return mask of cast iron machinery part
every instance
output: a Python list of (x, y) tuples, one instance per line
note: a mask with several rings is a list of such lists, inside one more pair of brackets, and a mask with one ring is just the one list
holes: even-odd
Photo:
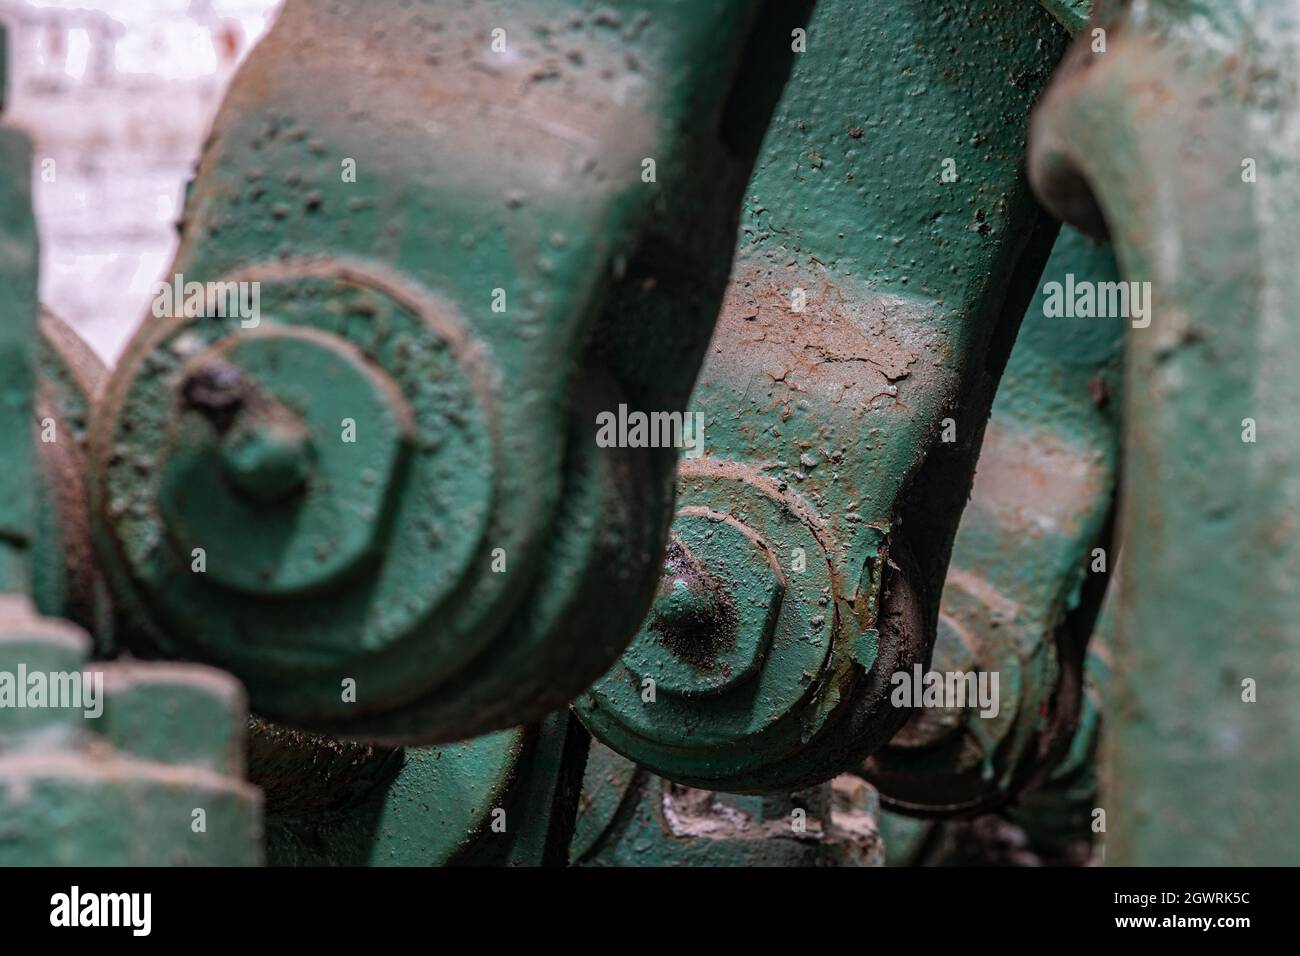
[[(809, 33), (823, 38), (796, 62), (750, 184), (738, 251), (715, 337), (690, 405), (705, 421), (703, 457), (680, 466), (680, 509), (673, 530), (684, 560), (669, 561), (652, 617), (617, 665), (575, 703), (580, 715), (601, 742), (666, 778), (705, 790), (787, 793), (855, 768), (909, 716), (889, 703), (890, 676), (928, 661), (950, 551), (997, 381), (1056, 232), (1034, 204), (1021, 168), (1029, 109), (1066, 41), (1064, 30), (1039, 6), (993, 2), (946, 7), (947, 16), (919, 19), (903, 6), (883, 7), (864, 19), (834, 0), (816, 6)], [(978, 165), (956, 150), (960, 180), (944, 179), (942, 159), (954, 129), (969, 129)], [(894, 82), (901, 72), (928, 91), (925, 111)], [(998, 50), (993, 60), (951, 61), (953, 47)], [(914, 157), (934, 156), (932, 172)]]
[(1090, 856), (1093, 846), (1105, 837), (1094, 831), (1095, 812), (1099, 805), (1100, 780), (1099, 770), (1104, 708), (1113, 667), (1108, 642), (1109, 631), (1113, 624), (1113, 608), (1117, 582), (1112, 581), (1098, 618), (1096, 631), (1088, 645), (1083, 701), (1079, 720), (1067, 751), (1042, 784), (1027, 792), (1009, 811), (1010, 818), (1026, 831), (1033, 843), (1059, 855), (1083, 856), (1080, 847)]
[(1099, 772), (1103, 709), (1113, 668), (1108, 647), (1113, 626), (1117, 592), (1117, 571), (1112, 571), (1087, 647), (1084, 687), (1079, 718), (1065, 749), (1045, 777), (995, 814), (898, 813), (888, 804), (879, 812), (879, 826), (886, 848), (886, 866), (966, 866), (973, 865), (1058, 866), (1088, 866), (1105, 862), (1096, 853), (1106, 834), (1095, 832), (1097, 810), (1101, 808)]
[(1080, 705), (1084, 649), (1109, 579), (1095, 549), (1109, 554), (1119, 461), (1119, 406), (1122, 401), (1123, 317), (1100, 317), (1072, 321), (1046, 313), (1044, 296), (1070, 279), (1097, 287), (1120, 279), (1112, 251), (1068, 227), (1061, 232), (1032, 306), (1027, 310), (986, 430), (971, 498), (963, 514), (943, 592), (936, 645), (929, 672), (944, 676), (981, 674), (989, 692), (996, 677), (996, 714), (974, 699), (921, 709), (891, 742), (868, 759), (863, 774), (877, 789), (886, 808), (919, 815), (973, 814), (1005, 804), (1042, 782), (1066, 756)]
[[(679, 505), (658, 596), (645, 623), (616, 666), (574, 704), (593, 736), (654, 772), (693, 787), (738, 793), (796, 789), (831, 778), (849, 759), (846, 754), (866, 752), (886, 742), (910, 715), (888, 703), (888, 677), (925, 657), (923, 602), (913, 589), (916, 572), (903, 552), (879, 553), (851, 590), (827, 553), (834, 548), (832, 534), (807, 502), (762, 474), (711, 460), (684, 461), (679, 471)], [(797, 575), (782, 568), (796, 552), (803, 555)]]
[[(35, 489), (39, 484), (33, 426), (35, 407), (38, 324), (37, 277), (38, 248), (30, 192), (32, 158), (30, 141), (19, 130), (0, 126), (0, 234), (5, 240), (0, 246), (0, 441), (4, 454), (4, 467), (0, 469), (0, 593), (30, 593), (29, 554), (35, 531)], [(0, 44), (5, 40), (0, 29)]]
[[(269, 718), (335, 736), (410, 743), (451, 741), (537, 719), (570, 699), (616, 659), (648, 605), (672, 509), (673, 449), (597, 448), (594, 423), (600, 410), (681, 408), (690, 390), (726, 281), (739, 198), (790, 54), (789, 31), (807, 5), (716, 0), (662, 5), (651, 15), (620, 1), (593, 15), (579, 2), (432, 4), (345, 0), (324, 7), (292, 0), (233, 81), (186, 202), (176, 284), (260, 283), (262, 317), (196, 315), (177, 300), (162, 320), (146, 320), (113, 375), (93, 429), (91, 479), (99, 546), (141, 652), (204, 660), (230, 669), (248, 685), (255, 709)], [(340, 418), (355, 423), (355, 443), (339, 442)], [(352, 679), (355, 702), (339, 692)]]
[(1126, 281), (1148, 284), (1149, 325), (1130, 328), (1126, 345), (1125, 466), (1119, 539), (1125, 562), (1115, 628), (1113, 688), (1105, 743), (1108, 863), (1169, 865), (1294, 864), (1300, 857), (1300, 828), (1290, 824), (1300, 766), (1300, 670), (1290, 664), (1300, 653), (1300, 536), (1295, 533), (1300, 492), (1300, 446), (1290, 425), (1300, 400), (1294, 357), (1300, 353), (1300, 271), (1294, 267), (1295, 223), (1300, 220), (1300, 180), (1296, 166), (1299, 10), (1293, 2), (1121, 2), (1099, 2), (1093, 23), (1105, 33), (1104, 53), (1082, 34), (1037, 110), (1027, 165), (1037, 193), (1054, 213), (1090, 232), (1110, 235)]
[[(44, 609), (75, 610), (83, 578), (57, 551), (65, 544), (84, 558), (84, 523), (75, 446), (85, 400), (94, 389), (95, 362), (50, 320), (40, 320), (37, 296), (37, 244), (30, 197), (31, 149), (22, 133), (0, 128), (0, 379), (0, 606), (0, 671), (11, 676), (26, 668), (29, 678), (17, 691), (25, 696), (40, 693), (34, 674), (61, 674), (60, 689), (78, 689), (93, 679), (102, 693), (81, 695), (80, 706), (54, 706), (48, 696), (30, 706), (0, 706), (0, 866), (217, 864), (250, 865), (259, 862), (259, 797), (241, 778), (239, 738), (245, 716), (241, 688), (227, 675), (193, 665), (90, 664), (91, 639), (72, 622), (41, 614), (29, 596), (34, 590)], [(45, 418), (53, 420), (55, 442), (42, 444), (37, 436)], [(196, 826), (195, 808), (204, 810), (202, 834)], [(49, 490), (51, 478), (63, 485)]]
[(41, 614), (71, 620), (94, 635), (101, 649), (111, 642), (112, 618), (108, 595), (91, 538), (87, 493), (85, 452), (91, 409), (107, 373), (100, 359), (65, 322), (43, 307), (40, 314), (35, 411), (36, 447), (41, 478), (37, 486), (36, 529), (30, 554), (33, 601)]
[(884, 857), (870, 788), (862, 780), (845, 775), (820, 786), (790, 794), (747, 796), (694, 790), (657, 777), (594, 740), (587, 761), (570, 852), (573, 866), (882, 866)]
[(308, 865), (429, 866), (475, 865), (565, 865), (589, 739), (566, 709), (549, 715), (538, 724), (433, 747), (385, 748), (294, 731), (256, 718), (249, 725), (249, 778), (266, 793), (266, 859), (271, 866)]
[[(494, 664), (530, 653), (535, 664), (556, 653), (530, 643), (511, 652), (502, 647), (472, 586), (503, 577), (472, 573), (493, 560), (483, 540), (498, 476), (495, 417), (480, 360), (440, 306), (370, 268), (300, 261), (247, 269), (227, 281), (259, 283), (264, 316), (256, 328), (233, 330), (214, 320), (155, 322), (124, 357), (97, 411), (91, 470), (95, 515), (114, 588), (132, 614), (136, 648), (167, 656), (196, 656), (241, 674), (255, 699), (268, 700), (267, 712), (377, 737), (448, 736), (517, 703), (520, 692), (555, 698), (572, 691), (540, 679), (510, 682), (475, 660), (485, 656)], [(563, 510), (606, 515), (600, 532), (649, 550), (654, 532), (636, 517), (638, 497), (603, 500), (633, 481), (617, 455), (595, 456), (569, 464)], [(603, 551), (610, 546), (589, 520), (558, 520), (552, 547), (572, 567), (619, 568)], [(462, 698), (437, 691), (421, 702), (421, 691), (462, 677), (472, 665), (483, 671)], [(576, 661), (570, 680), (590, 680), (617, 650), (605, 641), (595, 662)], [(543, 623), (570, 594), (539, 602), (531, 621)], [(344, 677), (357, 681), (358, 704), (344, 704), (338, 690)], [(404, 702), (410, 709), (396, 717), (384, 711)], [(195, 554), (202, 554), (204, 573), (195, 573)], [(580, 432), (570, 448), (585, 449)], [(518, 627), (505, 639), (521, 642)]]
[(0, 671), (74, 674), (100, 683), (97, 714), (82, 706), (0, 707), (0, 817), (6, 823), (0, 845), (0, 865), (7, 866), (256, 865), (261, 862), (261, 794), (243, 779), (243, 732), (247, 714), (242, 689), (229, 675), (204, 666), (166, 662), (90, 662), (91, 639), (71, 622), (37, 615), (26, 598), (0, 595)]

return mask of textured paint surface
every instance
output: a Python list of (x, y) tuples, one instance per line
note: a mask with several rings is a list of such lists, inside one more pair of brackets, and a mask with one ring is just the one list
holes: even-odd
[[(541, 717), (590, 683), (625, 646), (650, 599), (672, 505), (673, 450), (596, 447), (595, 415), (622, 405), (650, 411), (680, 409), (688, 394), (725, 286), (741, 191), (781, 80), (787, 28), (803, 5), (674, 0), (652, 9), (618, 1), (593, 12), (576, 2), (433, 4), (291, 3), (232, 84), (186, 204), (181, 247), (172, 271), (192, 281), (261, 281), (263, 322), (249, 330), (232, 318), (147, 318), (112, 377), (92, 435), (92, 484), (102, 552), (143, 651), (215, 662), (242, 677), (259, 712), (333, 734), (410, 742), (447, 741)], [(290, 329), (308, 330), (333, 343), (340, 387), (254, 366), (243, 345)], [(213, 526), (199, 485), (218, 454), (250, 502), (226, 508), (229, 523)], [(355, 442), (325, 456), (341, 425), (309, 420), (307, 406), (329, 405), (355, 423)], [(194, 403), (183, 398), (195, 372), (204, 381), (243, 383)], [(219, 433), (233, 404), (237, 443), (218, 453)], [(344, 453), (365, 487), (339, 486)], [(209, 555), (206, 575), (191, 572), (194, 547)], [(340, 700), (341, 680), (356, 680), (356, 702)], [(503, 29), (503, 52), (492, 51), (493, 28)]]
[(1129, 332), (1127, 347), (1122, 545), (1124, 566), (1115, 641), (1114, 691), (1107, 705), (1107, 862), (1130, 864), (1294, 864), (1300, 857), (1300, 828), (1294, 825), (1294, 796), (1300, 780), (1300, 547), (1300, 443), (1293, 429), (1300, 404), (1300, 328), (1293, 311), (1300, 294), (1292, 237), (1300, 208), (1300, 133), (1295, 93), (1300, 71), (1294, 38), (1300, 30), (1300, 13), (1293, 3), (1149, 2), (1113, 5), (1104, 57), (1081, 45), (1073, 50), (1036, 118), (1029, 165), (1039, 195), (1060, 215), (1112, 238), (1125, 278), (1153, 283), (1152, 324)]
[(36, 443), (41, 480), (37, 484), (36, 528), (31, 551), (31, 585), (34, 604), (42, 614), (70, 619), (92, 633), (101, 648), (109, 642), (112, 633), (111, 610), (91, 538), (85, 474), (85, 446), (91, 405), (107, 373), (95, 355), (67, 324), (49, 312), (41, 310), (37, 356), (38, 381), (33, 419), (42, 439)]
[[(645, 680), (673, 679), (667, 656), (642, 653), (656, 638), (644, 630), (628, 654), (576, 705), (597, 738), (656, 772), (691, 786), (740, 792), (792, 790), (831, 778), (885, 742), (908, 716), (888, 704), (889, 675), (927, 658), (951, 545), (998, 375), (1049, 248), (1021, 166), (1030, 107), (1064, 47), (1065, 33), (1040, 7), (1018, 3), (892, 3), (856, 17), (847, 2), (818, 3), (746, 195), (735, 266), (711, 350), (690, 405), (705, 417), (706, 457), (682, 462), (677, 539), (700, 538), (714, 521), (716, 538), (688, 547), (712, 577), (724, 581), (737, 616), (770, 604), (773, 574), (740, 573), (757, 551), (769, 553), (785, 579), (764, 661), (705, 694), (645, 693)], [(728, 632), (715, 627), (706, 663), (727, 648)], [(769, 639), (750, 633), (736, 639), (757, 648)], [(940, 440), (949, 417), (957, 440)], [(665, 582), (681, 577), (669, 561)], [(735, 546), (718, 546), (725, 529)]]
[(1072, 34), (1078, 32), (1086, 25), (1093, 6), (1092, 0), (1041, 0), (1043, 6), (1053, 14)]
[[(584, 780), (571, 853), (575, 866), (880, 866), (884, 861), (871, 806), (860, 803), (869, 788), (846, 780), (847, 790), (833, 793), (831, 784), (788, 796), (747, 798), (680, 787), (654, 776), (598, 742), (593, 742)], [(793, 828), (797, 818), (802, 829)]]
[(4, 465), (0, 472), (0, 591), (26, 592), (25, 549), (32, 539), (35, 516), (34, 494), (36, 469), (32, 430), (37, 336), (37, 246), (30, 196), (31, 152), (27, 138), (14, 129), (0, 128), (0, 237), (0, 302), (4, 303), (0, 323), (0, 436)]
[(25, 600), (0, 597), (0, 672), (81, 672), (103, 674), (102, 716), (88, 718), (84, 707), (0, 707), (0, 866), (255, 865), (261, 861), (261, 794), (243, 781), (242, 739), (246, 712), (242, 690), (228, 675), (195, 665), (125, 663), (89, 664), (89, 640), (79, 628), (62, 621), (37, 617)]
[(1061, 233), (1033, 301), (1025, 315), (986, 430), (971, 498), (962, 516), (945, 585), (933, 669), (943, 673), (979, 671), (998, 675), (998, 714), (980, 717), (980, 705), (926, 709), (867, 763), (865, 774), (892, 809), (928, 813), (968, 812), (1002, 803), (1046, 775), (1069, 742), (1080, 711), (1082, 651), (1105, 586), (1107, 562), (1094, 571), (1094, 547), (1105, 546), (1118, 473), (1120, 381), (1125, 320), (1121, 317), (1067, 317), (1046, 314), (1048, 283), (1105, 283), (1119, 279), (1112, 251), (1067, 228)]
[[(502, 806), (526, 741), (523, 730), (502, 731), (457, 744), (389, 751), (315, 738), (282, 729), (262, 727), (254, 735), (249, 778), (268, 788), (267, 860), (272, 865), (445, 865), (461, 854), (490, 826), (492, 811)], [(336, 766), (336, 751), (344, 757), (342, 767)]]
[(393, 750), (315, 737), (260, 722), (252, 729), (249, 779), (267, 789), (267, 858), (270, 865), (352, 865), (385, 866), (502, 865), (523, 866), (556, 865), (566, 862), (586, 754), (587, 736), (567, 711), (550, 715), (537, 726), (494, 733), (460, 743)]

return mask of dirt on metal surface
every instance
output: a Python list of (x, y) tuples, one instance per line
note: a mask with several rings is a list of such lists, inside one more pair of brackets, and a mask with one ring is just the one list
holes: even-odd
[(1078, 447), (1045, 430), (1032, 434), (1001, 427), (994, 421), (986, 431), (983, 450), (976, 471), (972, 499), (1001, 517), (1006, 527), (1018, 527), (1025, 534), (1038, 536), (1046, 532), (1068, 535), (1075, 533), (1083, 517), (1073, 505), (1078, 502), (1089, 502), (1109, 494), (1109, 476), (1100, 455)]
[(673, 537), (666, 550), (664, 565), (664, 582), (672, 589), (678, 581), (684, 582), (695, 598), (690, 608), (679, 609), (667, 620), (653, 612), (649, 627), (659, 635), (660, 642), (676, 656), (701, 669), (710, 669), (716, 665), (719, 652), (735, 646), (737, 635), (737, 617), (734, 603), (725, 584), (713, 575)]
[[(916, 308), (909, 302), (882, 298), (851, 303), (844, 289), (822, 276), (775, 271), (761, 260), (738, 259), (712, 345), (711, 367), (718, 370), (759, 368), (772, 384), (784, 385), (789, 392), (769, 407), (782, 423), (790, 417), (789, 403), (800, 394), (813, 391), (835, 405), (847, 400), (867, 409), (898, 402), (897, 383), (915, 374), (924, 376), (923, 347), (905, 338), (896, 319)], [(746, 394), (753, 401), (759, 401), (758, 386)], [(803, 291), (801, 304), (793, 301), (798, 289)]]

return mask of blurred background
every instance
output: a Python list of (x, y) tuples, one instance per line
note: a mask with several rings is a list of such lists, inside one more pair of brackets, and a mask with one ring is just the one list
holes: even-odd
[(176, 229), (185, 185), (199, 156), (206, 132), (234, 70), (274, 19), (281, 0), (0, 0), (0, 17), (10, 32), (6, 121), (25, 129), (34, 144), (33, 198), (41, 244), (41, 301), (73, 326), (109, 364), (114, 361), (149, 306), (151, 284), (164, 278), (177, 245)]

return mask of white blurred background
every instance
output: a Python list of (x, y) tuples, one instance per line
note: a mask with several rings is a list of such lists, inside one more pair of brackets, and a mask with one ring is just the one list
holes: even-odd
[(175, 228), (186, 183), (233, 70), (270, 25), (281, 0), (0, 0), (0, 18), (9, 30), (9, 78), (4, 120), (25, 130), (34, 142), (33, 198), (41, 244), (41, 301), (73, 326), (111, 364), (148, 308), (151, 286), (165, 275), (178, 242)]

